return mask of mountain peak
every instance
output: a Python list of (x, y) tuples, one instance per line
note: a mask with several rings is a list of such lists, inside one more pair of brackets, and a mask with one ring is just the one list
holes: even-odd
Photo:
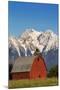
[(26, 31), (32, 32), (37, 31), (33, 28), (30, 28), (26, 29)]
[(39, 49), (42, 53), (42, 51), (46, 52), (52, 49), (57, 48), (58, 48), (58, 37), (52, 30), (48, 30), (44, 32), (41, 32), (40, 30), (40, 32), (32, 28), (33, 29), (29, 28), (29, 29), (24, 30), (26, 31), (21, 35), (22, 36), (18, 38), (10, 37), (9, 40), (9, 45), (12, 46), (13, 45), (15, 49), (16, 47), (16, 49), (18, 52), (18, 54), (22, 46), (26, 51), (29, 47), (29, 49), (32, 53), (33, 52), (34, 52), (36, 48), (40, 48)]
[(36, 38), (37, 36), (41, 34), (42, 33), (32, 28), (27, 28), (29, 29), (26, 29), (23, 33), (20, 38), (22, 38), (27, 39), (31, 37), (32, 38)]

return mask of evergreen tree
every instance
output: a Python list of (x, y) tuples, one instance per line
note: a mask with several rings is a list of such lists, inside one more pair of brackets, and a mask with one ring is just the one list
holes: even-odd
[(54, 65), (56, 66), (53, 66), (50, 70), (48, 74), (48, 77), (58, 77), (58, 65)]
[(40, 51), (37, 47), (34, 53), (34, 55), (39, 55), (40, 53)]

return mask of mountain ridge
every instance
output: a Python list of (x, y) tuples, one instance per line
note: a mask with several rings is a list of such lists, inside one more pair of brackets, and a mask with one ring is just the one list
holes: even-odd
[(20, 49), (21, 47), (25, 49), (26, 51), (27, 48), (31, 49), (32, 55), (33, 53), (37, 47), (40, 51), (41, 53), (44, 49), (45, 52), (49, 51), (49, 50), (54, 48), (58, 48), (58, 36), (55, 34), (50, 30), (49, 30), (45, 32), (39, 32), (33, 29), (28, 29), (18, 38), (15, 37), (14, 39), (14, 37), (10, 37), (9, 40), (9, 47), (12, 46), (14, 46), (16, 49), (20, 57), (19, 51), (19, 47)]
[(51, 67), (52, 66), (58, 64), (58, 44), (59, 46), (58, 41), (58, 36), (53, 32), (51, 31), (53, 30), (48, 30), (44, 32), (40, 31), (42, 32), (39, 32), (34, 29), (27, 29), (19, 38), (13, 37), (14, 36), (9, 37), (8, 42), (9, 46), (8, 44), (9, 48), (9, 63), (13, 64), (17, 57), (22, 56), (32, 56), (34, 53), (37, 47), (39, 49), (43, 56), (44, 57), (47, 68), (50, 69)]

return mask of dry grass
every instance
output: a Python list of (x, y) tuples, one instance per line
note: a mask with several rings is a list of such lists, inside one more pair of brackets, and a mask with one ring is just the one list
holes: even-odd
[(47, 86), (53, 86), (58, 85), (58, 81), (57, 78), (47, 78), (44, 80), (41, 79), (33, 80), (26, 79), (22, 80), (10, 80), (9, 83), (9, 88), (19, 88), (30, 87), (34, 87)]

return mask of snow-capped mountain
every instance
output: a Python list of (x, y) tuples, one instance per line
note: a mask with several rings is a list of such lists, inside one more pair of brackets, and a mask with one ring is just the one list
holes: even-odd
[(49, 53), (52, 49), (53, 51), (58, 49), (58, 37), (55, 33), (50, 30), (46, 30), (45, 32), (40, 31), (39, 33), (37, 30), (33, 29), (26, 29), (24, 33), (20, 36), (18, 37), (20, 38), (18, 38), (11, 36), (10, 35), (8, 42), (9, 40), (9, 59), (15, 59), (19, 56), (31, 56), (35, 51), (37, 47), (40, 51), (42, 53), (46, 56), (48, 53), (48, 51)]
[(44, 52), (42, 51), (46, 52), (50, 50), (51, 49), (56, 48), (54, 49), (58, 48), (58, 36), (51, 31), (49, 30), (45, 32), (40, 32), (36, 31), (33, 29), (27, 29), (19, 38), (11, 37), (9, 37), (9, 48), (12, 47), (16, 49), (18, 53), (19, 57), (20, 55), (20, 49), (24, 49), (26, 54), (27, 49), (31, 50), (32, 55), (36, 48), (37, 48), (41, 51), (39, 52)]

